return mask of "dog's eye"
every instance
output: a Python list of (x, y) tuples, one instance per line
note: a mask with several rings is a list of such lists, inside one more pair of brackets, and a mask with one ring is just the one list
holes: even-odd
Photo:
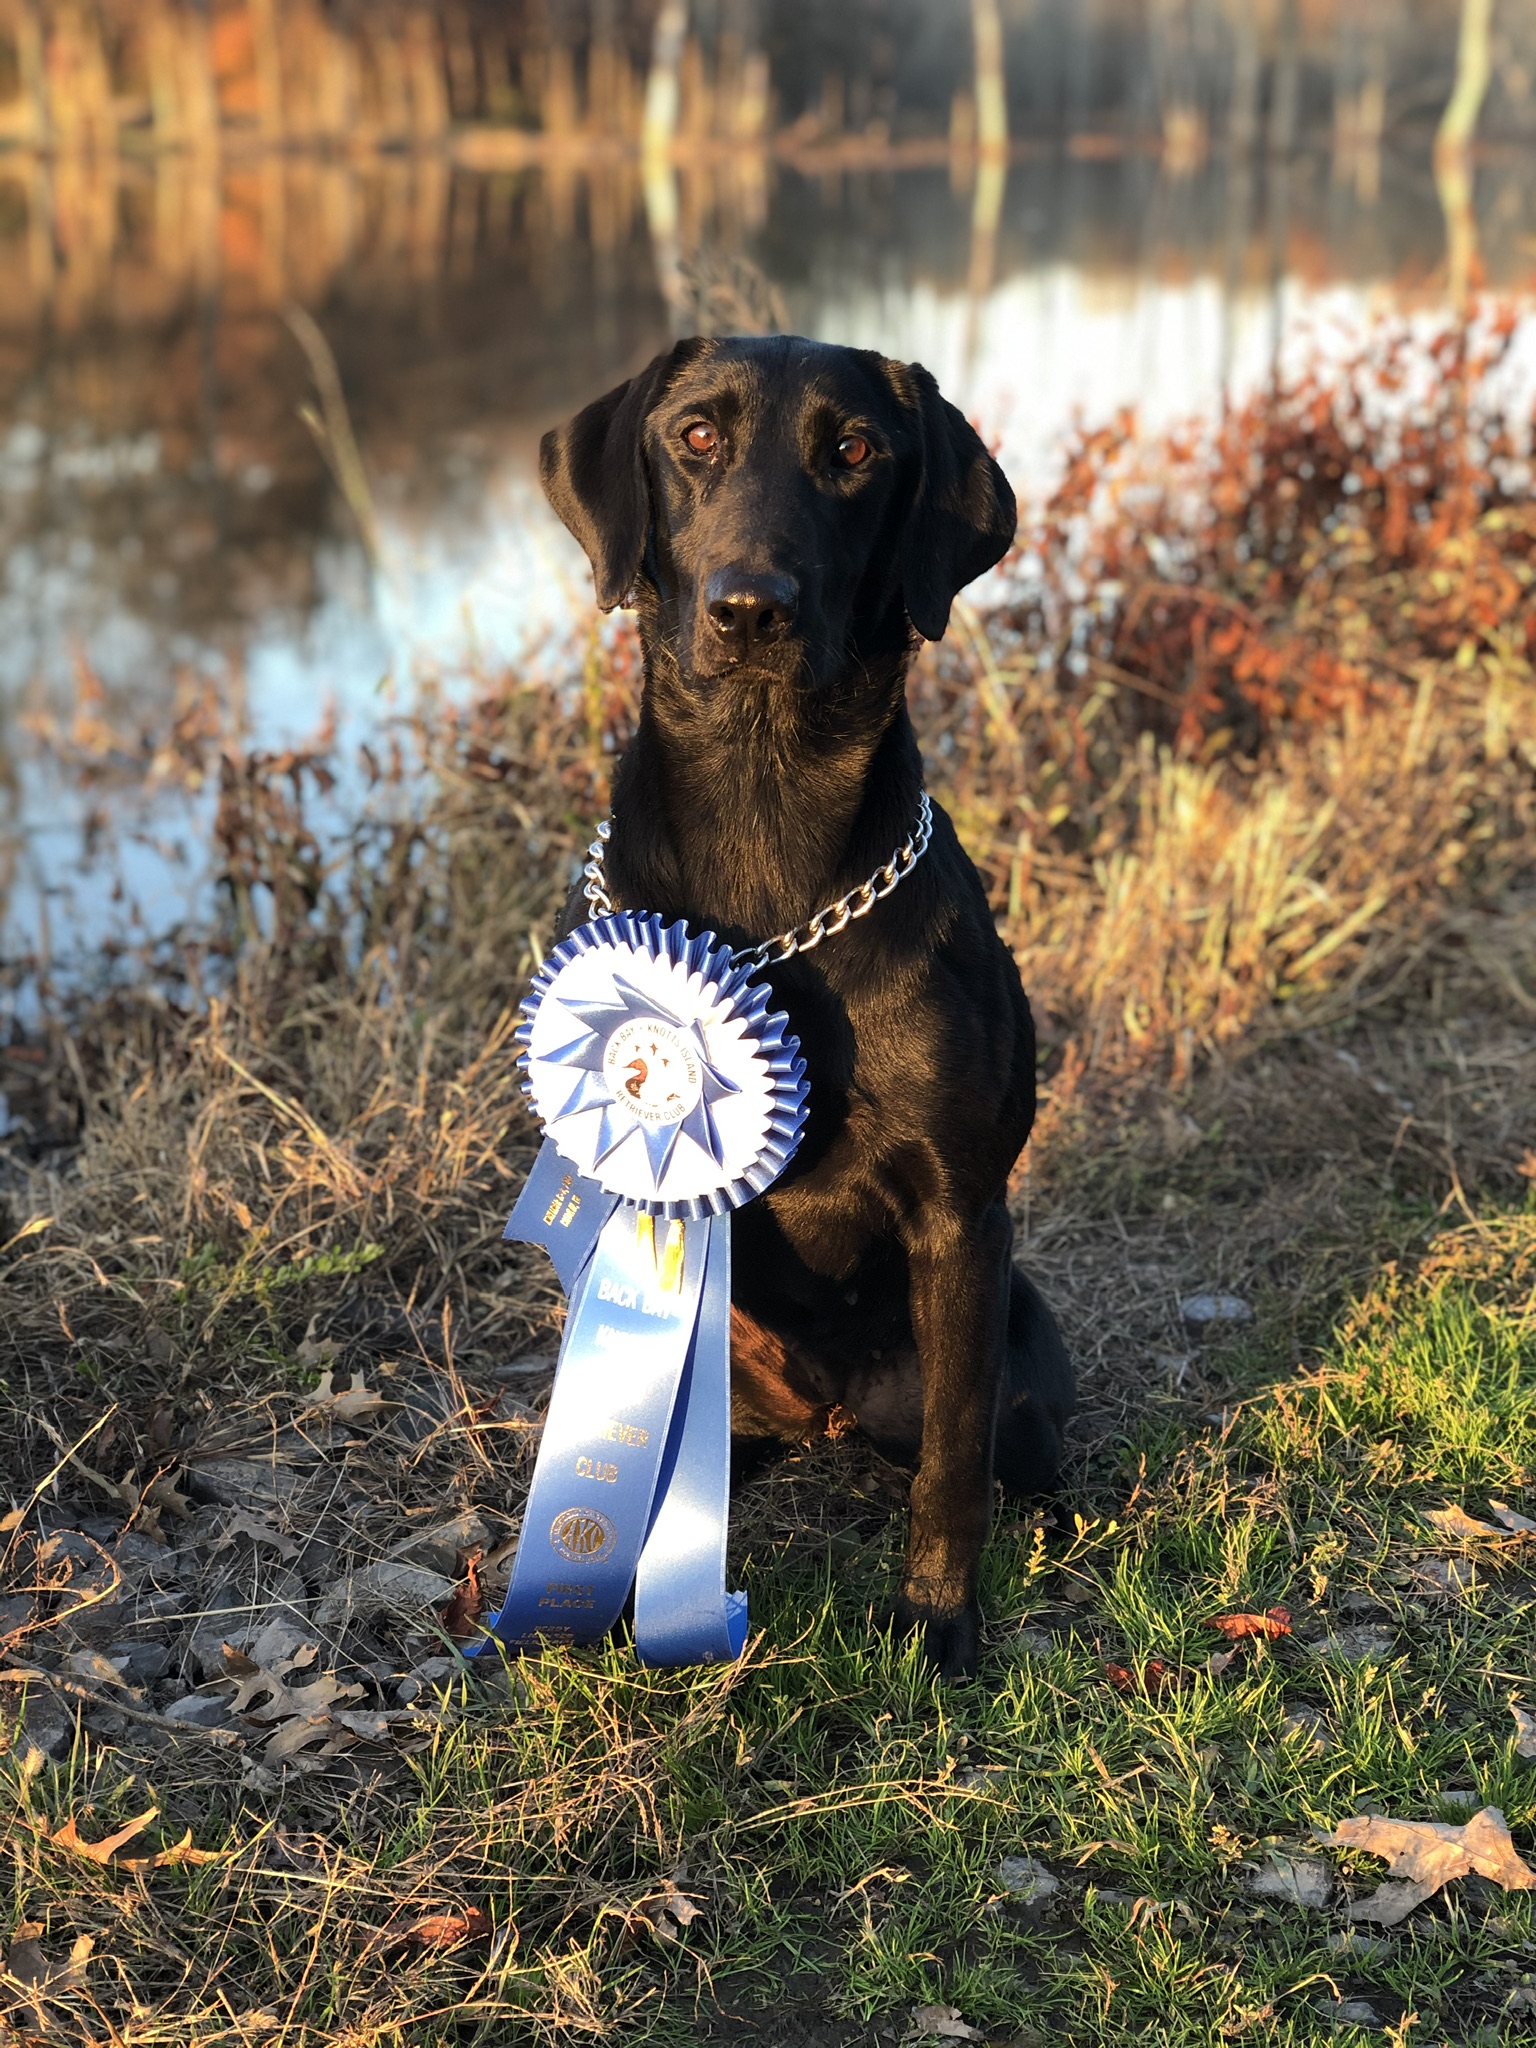
[(692, 453), (703, 456), (713, 453), (717, 447), (719, 438), (716, 428), (709, 423), (700, 421), (693, 424), (685, 430), (684, 438), (687, 446)]
[(851, 469), (859, 467), (867, 461), (871, 451), (868, 443), (863, 437), (856, 434), (842, 436), (837, 445), (837, 459), (840, 466)]

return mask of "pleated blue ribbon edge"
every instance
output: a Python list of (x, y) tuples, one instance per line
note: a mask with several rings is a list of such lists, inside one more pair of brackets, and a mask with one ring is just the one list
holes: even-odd
[[(563, 967), (584, 953), (605, 946), (635, 949), (683, 965), (711, 986), (716, 1000), (731, 999), (737, 1018), (752, 1028), (758, 1050), (767, 1057), (773, 1075), (773, 1100), (763, 1147), (743, 1174), (706, 1195), (685, 1200), (637, 1199), (632, 1205), (656, 1215), (697, 1219), (737, 1209), (773, 1184), (797, 1149), (805, 1117), (805, 1066), (784, 1012), (770, 1010), (772, 989), (752, 977), (761, 970), (749, 964), (736, 964), (733, 954), (710, 933), (690, 935), (683, 920), (664, 925), (659, 915), (615, 911), (581, 926), (551, 950), (531, 982), (514, 1040), (523, 1048), (518, 1060), (527, 1074), (533, 1023), (539, 1007)], [(531, 1081), (524, 1079), (523, 1093), (532, 1095)]]

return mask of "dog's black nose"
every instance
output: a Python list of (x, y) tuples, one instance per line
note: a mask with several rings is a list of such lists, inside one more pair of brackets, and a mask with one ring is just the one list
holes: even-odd
[(800, 591), (795, 578), (782, 574), (753, 575), (732, 566), (712, 572), (706, 581), (705, 596), (707, 612), (730, 658), (738, 661), (782, 638), (793, 625)]

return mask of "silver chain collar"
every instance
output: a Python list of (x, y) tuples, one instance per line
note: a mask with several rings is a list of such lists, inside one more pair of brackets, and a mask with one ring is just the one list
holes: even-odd
[[(772, 966), (814, 949), (826, 938), (838, 935), (852, 922), (865, 916), (909, 875), (928, 848), (932, 833), (932, 806), (927, 791), (922, 792), (916, 827), (891, 858), (860, 886), (826, 906), (801, 925), (732, 955), (737, 965)], [(611, 822), (605, 819), (599, 826), (583, 869), (585, 899), (593, 917), (613, 914), (615, 907), (607, 891), (605, 868), (606, 845), (611, 833)]]

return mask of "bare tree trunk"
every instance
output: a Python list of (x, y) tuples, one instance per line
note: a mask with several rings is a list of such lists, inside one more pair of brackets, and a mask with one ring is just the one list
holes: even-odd
[(1222, 406), (1227, 404), (1235, 353), (1235, 320), (1252, 223), (1254, 183), (1254, 156), (1259, 133), (1260, 39), (1249, 0), (1225, 0), (1234, 44), (1227, 131), (1225, 252), (1221, 354)]
[(680, 104), (680, 71), (688, 24), (688, 0), (662, 0), (655, 24), (646, 94), (641, 146), (647, 155), (669, 153), (678, 127)]
[(1356, 134), (1356, 196), (1361, 204), (1374, 206), (1379, 201), (1381, 176), (1381, 148), (1386, 109), (1387, 63), (1387, 38), (1384, 11), (1385, 0), (1370, 0), (1365, 35), (1364, 76), (1359, 95)]
[(976, 92), (977, 177), (973, 200), (968, 310), (965, 347), (966, 363), (973, 362), (979, 339), (981, 308), (991, 288), (995, 271), (997, 238), (1008, 172), (1008, 126), (1003, 34), (998, 0), (972, 0), (972, 13)]
[(641, 165), (644, 199), (659, 287), (676, 326), (687, 304), (681, 268), (678, 178), (673, 152), (680, 111), (680, 73), (689, 20), (688, 0), (663, 0), (655, 24), (643, 115)]
[(23, 105), (26, 109), (26, 124), (21, 138), (38, 147), (46, 147), (51, 138), (44, 52), (45, 42), (39, 11), (31, 0), (21, 0), (13, 31)]
[(977, 144), (982, 155), (1006, 156), (1008, 148), (1008, 126), (1003, 34), (998, 0), (972, 0), (972, 9), (976, 94)]
[(1271, 313), (1271, 376), (1278, 381), (1284, 327), (1286, 270), (1288, 259), (1291, 190), (1299, 97), (1300, 47), (1299, 0), (1281, 0), (1279, 46), (1275, 69), (1268, 146)]
[(251, 0), (249, 12), (259, 86), (261, 132), (266, 143), (277, 145), (283, 143), (285, 131), (281, 47), (274, 0)]
[(1493, 0), (1462, 0), (1455, 84), (1437, 132), (1434, 157), (1436, 184), (1446, 223), (1447, 251), (1447, 295), (1457, 316), (1464, 316), (1477, 262), (1477, 235), (1469, 145), (1477, 124), (1491, 74), (1490, 33)]

